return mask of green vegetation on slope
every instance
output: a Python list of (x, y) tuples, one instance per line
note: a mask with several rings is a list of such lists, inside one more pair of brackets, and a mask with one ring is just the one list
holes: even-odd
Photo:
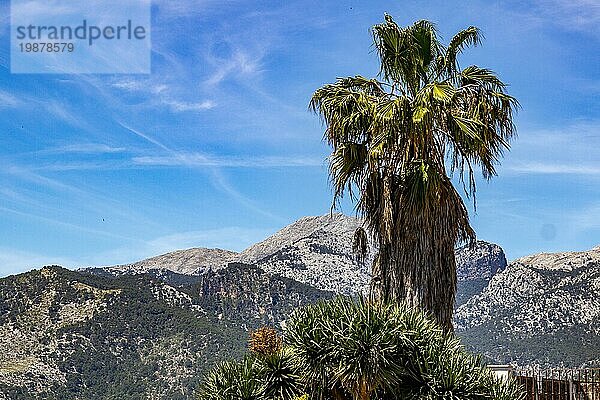
[(10, 349), (0, 356), (0, 391), (12, 399), (142, 399), (149, 398), (188, 399), (197, 386), (199, 377), (217, 360), (243, 353), (246, 333), (238, 327), (222, 323), (193, 307), (173, 303), (178, 297), (170, 297), (164, 285), (145, 276), (128, 276), (112, 279), (83, 275), (57, 267), (52, 267), (0, 280), (0, 328), (2, 344)]
[(184, 280), (177, 274), (166, 276), (168, 284), (148, 274), (115, 276), (75, 272), (58, 267), (48, 267), (23, 274), (0, 279), (0, 346), (7, 350), (0, 353), (0, 392), (12, 399), (147, 399), (189, 399), (197, 388), (201, 375), (217, 361), (242, 355), (246, 347), (247, 330), (266, 324), (277, 326), (297, 307), (333, 295), (293, 280), (265, 273), (259, 268), (243, 264), (233, 264), (226, 268)]

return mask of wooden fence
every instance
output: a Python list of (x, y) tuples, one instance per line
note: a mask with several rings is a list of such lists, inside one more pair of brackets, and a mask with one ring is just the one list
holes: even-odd
[(574, 369), (557, 368), (553, 369), (531, 369), (515, 369), (511, 371), (512, 376), (523, 386), (527, 394), (526, 400), (600, 400), (600, 368)]

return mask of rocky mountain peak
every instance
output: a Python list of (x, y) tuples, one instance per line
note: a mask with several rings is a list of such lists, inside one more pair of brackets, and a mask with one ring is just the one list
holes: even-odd
[(202, 248), (190, 248), (192, 249), (178, 250), (161, 255), (142, 260), (134, 263), (105, 268), (109, 272), (115, 275), (144, 273), (153, 270), (167, 270), (181, 274), (197, 274), (209, 268), (218, 268), (226, 266), (228, 263), (233, 261), (238, 257), (238, 253), (232, 251), (215, 248), (216, 249)]
[(545, 253), (519, 258), (495, 275), (481, 292), (473, 296), (455, 311), (455, 327), (460, 334), (477, 349), (485, 349), (485, 355), (500, 362), (515, 362), (523, 365), (535, 362), (540, 364), (574, 366), (589, 363), (600, 363), (596, 349), (600, 347), (600, 253), (597, 248), (586, 252)]
[(255, 264), (267, 272), (280, 275), (323, 290), (346, 294), (354, 294), (364, 292), (368, 289), (370, 278), (370, 267), (375, 248), (371, 247), (368, 259), (360, 263), (352, 252), (353, 233), (362, 223), (360, 219), (337, 213), (301, 218), (263, 241), (252, 246), (240, 254), (239, 262)]
[[(370, 273), (372, 260), (376, 253), (376, 247), (371, 242), (367, 259), (361, 262), (353, 255), (352, 246), (354, 231), (363, 224), (361, 219), (337, 213), (304, 217), (283, 228), (271, 236), (239, 253), (217, 249), (194, 248), (186, 250), (179, 250), (130, 264), (89, 271), (97, 274), (108, 273), (113, 275), (143, 273), (149, 273), (157, 278), (175, 282), (187, 281), (180, 276), (172, 276), (172, 272), (179, 274), (200, 276), (210, 269), (214, 270), (222, 268), (232, 262), (256, 265), (269, 274), (277, 274), (323, 290), (346, 294), (366, 293), (371, 279)], [(478, 240), (471, 248), (466, 246), (456, 250), (457, 270), (459, 285), (462, 292), (458, 299), (459, 304), (467, 298), (484, 287), (492, 276), (506, 267), (506, 259), (502, 250), (498, 245)], [(475, 282), (463, 286), (462, 281)]]
[(301, 218), (293, 223), (283, 228), (265, 240), (253, 245), (241, 253), (239, 258), (240, 262), (251, 263), (255, 263), (285, 247), (293, 244), (303, 239), (311, 237), (315, 238), (338, 237), (341, 241), (348, 237), (348, 235), (353, 235), (355, 230), (361, 225), (361, 220), (357, 218), (344, 215), (340, 213), (335, 213), (318, 216), (310, 216)]
[(526, 265), (534, 265), (540, 269), (563, 271), (569, 272), (585, 266), (591, 263), (600, 263), (600, 245), (587, 251), (573, 252), (545, 253), (540, 253), (519, 258), (514, 262)]
[(507, 261), (504, 252), (501, 247), (496, 244), (486, 242), (479, 240), (472, 246), (466, 245), (457, 249), (456, 253), (457, 273), (458, 280), (467, 281), (481, 279), (489, 280), (498, 272), (505, 269), (507, 265)]

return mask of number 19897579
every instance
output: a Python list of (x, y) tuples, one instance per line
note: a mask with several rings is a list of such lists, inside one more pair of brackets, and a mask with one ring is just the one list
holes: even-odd
[(73, 43), (65, 42), (60, 43), (54, 42), (20, 42), (19, 47), (21, 52), (34, 53), (40, 53), (44, 52), (51, 53), (55, 53), (72, 52), (76, 49)]

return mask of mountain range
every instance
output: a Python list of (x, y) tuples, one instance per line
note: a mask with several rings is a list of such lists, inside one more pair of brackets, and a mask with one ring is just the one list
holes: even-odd
[[(176, 251), (130, 264), (73, 271), (54, 266), (0, 279), (0, 364), (0, 399), (187, 399), (192, 397), (202, 373), (219, 359), (238, 356), (245, 351), (248, 331), (264, 325), (280, 328), (293, 308), (338, 295), (355, 295), (368, 292), (370, 263), (377, 249), (371, 245), (367, 259), (362, 263), (352, 253), (352, 237), (361, 220), (340, 214), (303, 218), (240, 253), (225, 250), (197, 248)], [(467, 347), (493, 361), (532, 365), (599, 366), (600, 357), (600, 248), (578, 253), (543, 254), (521, 258), (509, 264), (499, 245), (479, 241), (473, 246), (465, 246), (456, 250), (458, 285), (455, 319), (456, 331)]]
[(470, 298), (455, 311), (455, 327), (464, 342), (477, 351), (502, 363), (578, 366), (600, 366), (600, 246), (588, 251), (534, 255), (520, 258), (510, 263), (505, 270), (494, 275), (483, 290)]

